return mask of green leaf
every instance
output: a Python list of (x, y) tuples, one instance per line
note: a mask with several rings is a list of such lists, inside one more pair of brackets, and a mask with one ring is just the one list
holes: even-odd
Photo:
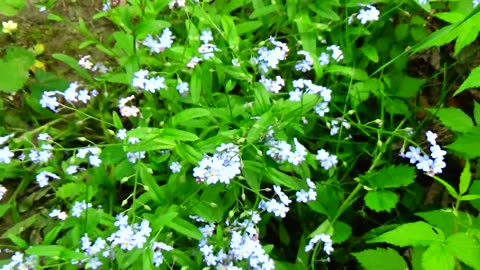
[(202, 108), (190, 108), (182, 111), (176, 114), (171, 118), (171, 122), (173, 126), (187, 125), (185, 123), (189, 121), (189, 120), (206, 117), (211, 116), (211, 112), (209, 110)]
[(464, 194), (467, 192), (469, 185), (470, 187), (471, 178), (470, 165), (470, 161), (468, 160), (466, 160), (464, 169), (463, 170), (460, 177), (459, 192), (460, 195)]
[(371, 61), (375, 63), (376, 63), (379, 61), (379, 57), (377, 51), (375, 47), (369, 44), (365, 44), (361, 49), (361, 52)]
[(196, 149), (189, 145), (185, 144), (178, 144), (175, 149), (176, 149), (176, 153), (180, 156), (182, 160), (185, 160), (194, 165), (197, 165), (198, 163), (202, 158), (202, 154), (196, 150)]
[(25, 1), (23, 0), (4, 0), (0, 1), (0, 14), (1, 14), (5, 16), (14, 16), (24, 7), (25, 3)]
[(351, 226), (343, 222), (339, 221), (338, 221), (334, 223), (334, 232), (332, 236), (332, 241), (337, 244), (341, 243), (345, 241), (350, 237), (352, 233), (352, 229)]
[(437, 181), (443, 185), (447, 190), (452, 197), (457, 198), (459, 197), (458, 193), (455, 190), (451, 185), (444, 180), (439, 177), (435, 175), (431, 176)]
[(480, 125), (480, 104), (474, 100), (474, 118), (476, 125)]
[(240, 23), (236, 26), (238, 35), (246, 34), (249, 33), (253, 32), (257, 29), (263, 25), (264, 24), (260, 21), (256, 20), (252, 21), (248, 21)]
[(440, 242), (435, 242), (430, 245), (425, 251), (422, 256), (422, 265), (424, 269), (447, 270), (453, 270), (455, 267), (455, 260), (453, 256), (446, 247), (444, 243)]
[(78, 64), (78, 60), (74, 58), (64, 54), (60, 54), (56, 53), (58, 54), (52, 54), (52, 57), (63, 62), (69, 66), (73, 69), (83, 78), (89, 82), (93, 84), (93, 80), (88, 72), (84, 69)]
[(470, 267), (474, 269), (480, 269), (480, 244), (474, 236), (463, 233), (456, 233), (447, 238), (447, 248), (451, 254), (453, 254), (457, 259)]
[(343, 75), (356, 80), (365, 80), (369, 79), (368, 75), (365, 70), (356, 68), (342, 66), (336, 65), (330, 65), (326, 70), (327, 73), (330, 73)]
[(166, 196), (163, 191), (158, 184), (155, 178), (150, 173), (148, 169), (143, 163), (138, 163), (140, 176), (142, 182), (146, 188), (148, 193), (150, 193), (152, 199), (155, 203), (162, 204), (166, 202)]
[(477, 138), (480, 138), (480, 125), (477, 125), (467, 132), (461, 135), (451, 144), (444, 147), (446, 148), (458, 152), (464, 156), (469, 159), (480, 157), (480, 140)]
[[(471, 185), (469, 191), (469, 195), (473, 196), (477, 196), (480, 195), (480, 180), (474, 180)], [(478, 200), (474, 201), (471, 201), (470, 204), (478, 210), (480, 211), (480, 201)]]
[(352, 254), (359, 262), (365, 270), (402, 270), (409, 269), (403, 257), (398, 254), (398, 252), (393, 249), (389, 248), (384, 249), (382, 248), (375, 249), (366, 250)]
[(247, 138), (247, 142), (251, 144), (257, 143), (258, 141), (264, 134), (268, 127), (272, 124), (273, 120), (273, 116), (271, 111), (268, 111), (259, 118), (254, 125), (253, 125), (248, 133)]
[(67, 248), (63, 246), (57, 245), (40, 245), (36, 246), (33, 246), (29, 248), (24, 252), (29, 255), (33, 255), (49, 257), (60, 257), (61, 255)]
[(178, 217), (176, 217), (176, 218), (166, 223), (166, 227), (167, 226), (180, 233), (197, 240), (202, 240), (203, 236), (198, 227), (188, 221)]
[(467, 89), (473, 88), (480, 87), (480, 66), (478, 66), (473, 70), (472, 70), (468, 77), (466, 79), (455, 92), (453, 96), (455, 96), (459, 94)]
[(442, 124), (454, 131), (462, 132), (463, 133), (469, 131), (474, 125), (472, 119), (465, 113), (461, 109), (453, 107), (448, 108), (432, 109), (427, 109), (432, 113), (434, 113), (436, 117), (438, 117)]
[(416, 172), (414, 167), (406, 165), (402, 165), (398, 166), (394, 166), (384, 167), (377, 172), (364, 176), (370, 188), (391, 188), (404, 187), (409, 185), (414, 182), (416, 176)]
[[(383, 242), (391, 244), (397, 246), (401, 247), (412, 246), (420, 246), (429, 245), (436, 242), (441, 242), (445, 240), (443, 232), (439, 229), (429, 224), (422, 221), (418, 221), (420, 222), (409, 223), (401, 225), (396, 228), (381, 235), (367, 242), (368, 243), (376, 243)], [(427, 268), (430, 269), (435, 269), (433, 268)]]
[(299, 189), (298, 183), (295, 179), (288, 175), (274, 168), (270, 167), (268, 167), (264, 172), (266, 175), (267, 179), (270, 179), (274, 184), (296, 190)]
[(371, 209), (377, 212), (385, 211), (389, 212), (395, 207), (399, 200), (398, 195), (390, 191), (386, 190), (378, 190), (374, 191), (369, 191), (366, 195), (364, 199), (367, 206)]
[(425, 84), (426, 80), (424, 79), (419, 79), (410, 77), (406, 75), (399, 75), (401, 76), (396, 76), (393, 80), (392, 84), (393, 88), (389, 90), (393, 96), (400, 97), (412, 97), (416, 96), (421, 87)]
[(452, 234), (456, 229), (456, 223), (457, 217), (453, 213), (451, 209), (446, 209), (444, 210), (435, 210), (427, 212), (415, 213), (415, 215), (419, 216), (426, 220), (430, 224), (438, 228), (443, 231), (447, 235)]
[(181, 141), (195, 141), (200, 140), (198, 136), (192, 133), (186, 131), (170, 128), (166, 128), (162, 130), (161, 136), (163, 139)]
[(26, 241), (21, 238), (17, 236), (12, 234), (8, 234), (7, 236), (10, 240), (13, 243), (18, 247), (22, 249), (27, 249), (29, 246)]
[(29, 77), (29, 68), (32, 67), (35, 61), (34, 53), (20, 47), (9, 47), (4, 58), (5, 59), (0, 59), (0, 91), (11, 93), (21, 89), (26, 82)]

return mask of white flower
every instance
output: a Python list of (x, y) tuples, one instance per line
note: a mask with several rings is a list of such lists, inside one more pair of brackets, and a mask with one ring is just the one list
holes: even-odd
[(5, 163), (7, 164), (11, 162), (11, 159), (14, 155), (15, 154), (11, 151), (10, 150), (8, 146), (7, 146), (2, 149), (0, 149), (0, 163)]
[(177, 161), (173, 162), (172, 162), (170, 166), (170, 170), (174, 173), (176, 173), (180, 172), (182, 167), (180, 163)]
[(433, 146), (434, 145), (436, 145), (436, 139), (438, 136), (437, 134), (430, 131), (427, 131), (426, 134), (427, 141)]
[(374, 6), (368, 5), (364, 7), (369, 8), (360, 10), (359, 14), (357, 15), (357, 19), (359, 19), (362, 24), (364, 24), (371, 21), (377, 21), (379, 18), (380, 13)]
[(339, 46), (335, 45), (331, 45), (326, 48), (327, 50), (332, 51), (332, 53), (331, 57), (338, 62), (344, 58), (343, 53)]
[(48, 183), (49, 179), (60, 179), (60, 177), (55, 174), (45, 171), (43, 171), (36, 175), (36, 180), (40, 188), (42, 188), (49, 184)]
[(201, 34), (200, 39), (204, 44), (208, 44), (210, 41), (214, 41), (213, 40), (212, 32), (208, 29), (204, 30), (203, 30)]
[(0, 184), (0, 200), (3, 199), (4, 196), (8, 190), (4, 186)]
[(177, 84), (176, 88), (179, 93), (179, 94), (183, 96), (187, 94), (189, 90), (189, 86), (187, 82), (181, 82)]
[(78, 172), (78, 167), (80, 166), (74, 165), (70, 165), (66, 170), (67, 174), (72, 175)]
[(66, 212), (58, 210), (59, 209), (55, 209), (48, 215), (51, 217), (56, 217), (61, 220), (65, 220), (68, 216), (66, 213)]
[(2, 28), (3, 33), (10, 34), (17, 30), (18, 25), (17, 23), (12, 21), (13, 20), (10, 20), (6, 22), (2, 22), (2, 24), (3, 30)]
[(92, 69), (93, 65), (93, 64), (90, 60), (91, 56), (89, 55), (85, 55), (87, 56), (83, 56), (78, 62), (79, 65), (85, 69), (90, 70)]

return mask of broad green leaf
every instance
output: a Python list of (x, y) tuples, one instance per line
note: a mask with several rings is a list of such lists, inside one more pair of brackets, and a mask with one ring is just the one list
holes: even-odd
[(377, 51), (375, 47), (369, 44), (365, 44), (361, 49), (361, 52), (371, 61), (378, 64), (379, 58)]
[(7, 235), (7, 236), (11, 242), (15, 244), (18, 247), (22, 249), (27, 249), (29, 246), (26, 241), (19, 237), (15, 235), (11, 234)]
[(463, 133), (469, 131), (474, 125), (472, 119), (465, 113), (461, 109), (453, 107), (448, 108), (432, 109), (427, 109), (432, 113), (434, 113), (436, 117), (438, 117), (442, 124), (454, 131), (462, 132)]
[(456, 223), (457, 217), (453, 213), (451, 209), (446, 209), (442, 210), (435, 210), (427, 212), (416, 213), (415, 215), (419, 216), (426, 220), (430, 224), (438, 228), (443, 231), (446, 235), (450, 235), (455, 231), (456, 227)]
[(406, 165), (401, 165), (395, 166), (384, 167), (377, 172), (370, 174), (364, 176), (370, 188), (394, 188), (407, 186), (414, 182), (416, 176), (416, 172), (414, 167)]
[(45, 235), (43, 243), (47, 245), (52, 244), (55, 240), (63, 228), (63, 223), (59, 223), (54, 227)]
[(334, 230), (332, 225), (330, 221), (327, 219), (325, 219), (309, 236), (309, 237), (313, 237), (317, 235), (323, 234), (332, 235), (334, 234)]
[(3, 0), (1, 1), (0, 2), (0, 14), (7, 16), (14, 16), (24, 7), (25, 3), (25, 1), (23, 0)]
[(222, 27), (224, 31), (224, 36), (230, 47), (232, 50), (237, 51), (239, 46), (240, 40), (238, 32), (237, 34), (237, 29), (232, 17), (228, 15), (224, 15), (221, 17), (221, 21)]
[(271, 180), (275, 185), (279, 185), (285, 187), (296, 190), (299, 189), (298, 182), (293, 177), (282, 172), (274, 168), (270, 167), (268, 167), (264, 172), (266, 176), (266, 178)]
[(179, 141), (195, 141), (199, 140), (198, 136), (192, 133), (186, 131), (170, 128), (166, 128), (162, 130), (161, 136), (163, 139)]
[(11, 93), (16, 91), (22, 88), (26, 82), (29, 77), (28, 69), (32, 67), (35, 62), (35, 57), (33, 53), (23, 48), (19, 47), (11, 47), (7, 49), (6, 56), (2, 59), (0, 59), (0, 91)]
[(185, 144), (178, 144), (175, 149), (175, 152), (180, 156), (182, 160), (188, 161), (190, 163), (197, 166), (198, 162), (202, 159), (202, 154), (196, 150), (196, 149), (189, 145)]
[(249, 19), (254, 19), (258, 18), (265, 17), (271, 13), (273, 13), (279, 11), (278, 7), (275, 5), (267, 5), (269, 6), (265, 6), (258, 8), (254, 8), (254, 12), (249, 16)]
[(447, 248), (451, 254), (453, 254), (457, 259), (470, 267), (474, 269), (480, 269), (480, 244), (477, 238), (472, 235), (468, 235), (462, 232), (461, 233), (457, 233), (447, 238)]
[(254, 20), (252, 21), (248, 21), (240, 23), (236, 26), (238, 35), (240, 35), (248, 33), (253, 32), (257, 29), (263, 25), (262, 21)]
[[(480, 180), (474, 180), (471, 185), (469, 191), (469, 195), (476, 196), (480, 195)], [(474, 200), (469, 203), (478, 210), (480, 211), (480, 200)]]
[(421, 87), (425, 84), (426, 80), (424, 79), (419, 79), (407, 76), (408, 75), (399, 75), (401, 76), (397, 76), (391, 81), (393, 81), (391, 89), (390, 88), (390, 92), (393, 96), (400, 97), (412, 97), (416, 96)]
[(368, 99), (373, 89), (370, 86), (372, 85), (365, 83), (367, 82), (357, 82), (350, 87), (348, 93), (351, 106), (355, 109), (359, 104)]
[(455, 92), (454, 95), (455, 96), (459, 94), (467, 89), (473, 88), (480, 87), (480, 66), (478, 66), (473, 70), (471, 72), (465, 80)]
[(409, 269), (403, 257), (398, 254), (398, 252), (393, 249), (389, 248), (384, 249), (382, 248), (373, 249), (365, 250), (352, 254), (358, 261), (365, 270), (402, 270)]
[(311, 31), (312, 27), (312, 23), (308, 14), (304, 13), (297, 15), (297, 17), (295, 20), (296, 25), (300, 34), (300, 39), (302, 43), (302, 46), (304, 50), (310, 53), (314, 53), (316, 48), (317, 34), (316, 36), (315, 32)]
[(186, 220), (179, 217), (176, 217), (176, 218), (166, 223), (166, 226), (184, 235), (192, 238), (198, 240), (202, 240), (203, 236), (198, 227)]
[(255, 191), (258, 191), (260, 188), (260, 181), (263, 169), (264, 169), (264, 165), (261, 163), (257, 161), (247, 160), (243, 160), (242, 162), (243, 164), (242, 173), (245, 178), (245, 180), (250, 187)]
[(420, 222), (408, 223), (401, 225), (396, 228), (381, 235), (367, 242), (368, 243), (377, 243), (382, 242), (391, 244), (397, 246), (401, 247), (412, 246), (420, 246), (429, 245), (436, 242), (441, 242), (445, 240), (445, 236), (441, 230), (429, 224), (422, 221), (418, 221)]
[(464, 195), (460, 197), (459, 200), (462, 201), (469, 201), (478, 200), (480, 199), (480, 195)]
[(477, 125), (467, 132), (461, 135), (451, 144), (444, 147), (446, 148), (455, 151), (463, 155), (469, 159), (480, 157), (480, 140), (477, 138), (480, 138), (480, 125)]
[(182, 111), (176, 114), (171, 118), (171, 122), (173, 126), (178, 126), (183, 125), (188, 121), (194, 119), (211, 116), (211, 112), (209, 110), (202, 108), (190, 108)]
[(2, 218), (7, 212), (11, 207), (11, 204), (0, 204), (0, 218)]
[(271, 111), (269, 111), (264, 114), (253, 124), (248, 133), (247, 138), (247, 142), (251, 144), (257, 143), (262, 136), (270, 125), (272, 124), (273, 118)]
[(343, 222), (339, 221), (338, 221), (334, 223), (334, 232), (332, 236), (332, 241), (337, 244), (342, 243), (347, 240), (351, 236), (352, 232), (352, 230), (351, 226)]
[(140, 40), (144, 39), (147, 35), (152, 34), (160, 34), (160, 30), (171, 26), (171, 24), (167, 21), (162, 20), (146, 19), (147, 20), (143, 20), (135, 26), (135, 33), (136, 37)]
[(395, 207), (399, 200), (399, 198), (397, 194), (387, 190), (373, 190), (375, 191), (370, 191), (366, 194), (364, 199), (367, 206), (368, 207), (373, 210), (377, 212), (385, 211), (389, 212)]
[(85, 194), (86, 190), (86, 186), (85, 183), (81, 182), (71, 182), (62, 185), (57, 188), (56, 189), (56, 196), (61, 199), (73, 198), (77, 198), (80, 195)]
[(469, 185), (470, 187), (471, 177), (470, 166), (470, 162), (471, 161), (467, 160), (465, 161), (465, 165), (460, 177), (459, 192), (460, 195), (465, 194), (468, 190)]
[(389, 113), (393, 115), (403, 115), (407, 116), (411, 114), (412, 112), (407, 104), (404, 100), (397, 98), (385, 98), (384, 100), (384, 104), (385, 110)]
[(29, 248), (25, 251), (26, 254), (31, 255), (41, 256), (52, 257), (60, 257), (61, 255), (67, 248), (63, 246), (57, 245), (39, 245), (37, 246), (33, 246)]
[(468, 45), (475, 41), (477, 37), (480, 30), (480, 13), (477, 13), (472, 16), (459, 25), (456, 31), (458, 35), (455, 45), (454, 52), (454, 56), (457, 56), (460, 51)]
[(366, 80), (369, 78), (367, 73), (365, 70), (361, 69), (343, 66), (335, 65), (330, 65), (326, 70), (327, 73), (338, 74), (343, 75), (355, 80)]
[(453, 270), (455, 267), (455, 259), (444, 243), (440, 242), (434, 242), (426, 249), (422, 256), (422, 265), (425, 270), (429, 269), (442, 270)]

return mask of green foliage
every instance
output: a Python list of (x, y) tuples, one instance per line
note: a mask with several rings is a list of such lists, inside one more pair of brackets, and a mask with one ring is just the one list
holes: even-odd
[(4, 0), (0, 2), (0, 14), (4, 15), (5, 16), (15, 16), (25, 5), (25, 4), (24, 0)]
[(351, 253), (359, 262), (362, 267), (367, 270), (403, 270), (408, 268), (406, 263), (404, 259), (394, 250), (390, 248), (379, 248), (375, 249), (364, 250), (356, 253)]
[(35, 61), (35, 57), (33, 53), (27, 50), (20, 47), (9, 47), (6, 52), (2, 59), (0, 59), (0, 91), (11, 93), (15, 92), (22, 88), (26, 82), (29, 77), (29, 70), (33, 65)]

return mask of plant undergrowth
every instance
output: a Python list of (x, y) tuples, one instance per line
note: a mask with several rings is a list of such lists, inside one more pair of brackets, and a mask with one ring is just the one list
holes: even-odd
[[(480, 108), (476, 87), (480, 87), (480, 71), (476, 38), (480, 29), (480, 8), (477, 1), (420, 1), (404, 0), (367, 2), (355, 0), (243, 0), (233, 1), (137, 0), (104, 2), (92, 18), (67, 18), (56, 12), (56, 0), (36, 4), (52, 25), (59, 22), (84, 35), (75, 55), (59, 52), (44, 56), (46, 45), (22, 46), (17, 32), (28, 31), (14, 20), (25, 4), (19, 0), (6, 0), (0, 3), (0, 14), (6, 16), (2, 24), (2, 40), (8, 44), (1, 49), (0, 68), (0, 218), (1, 269), (399, 269), (480, 269), (480, 181), (476, 172), (480, 148)], [(57, 67), (49, 63), (65, 64), (76, 76), (70, 81), (55, 72)], [(109, 22), (112, 31), (102, 34), (91, 27)]]

